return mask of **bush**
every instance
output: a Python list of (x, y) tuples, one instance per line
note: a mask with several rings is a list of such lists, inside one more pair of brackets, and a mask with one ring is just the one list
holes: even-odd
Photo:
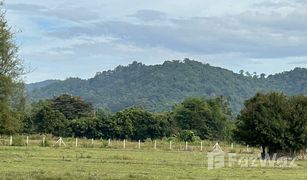
[(180, 141), (184, 141), (193, 142), (201, 139), (197, 136), (196, 136), (194, 132), (190, 130), (184, 130), (180, 131), (177, 135), (177, 139)]
[(101, 146), (99, 147), (104, 148), (108, 147), (108, 141), (102, 140), (101, 141)]
[(12, 146), (24, 146), (25, 144), (22, 136), (14, 136), (12, 140), (14, 140), (12, 142)]

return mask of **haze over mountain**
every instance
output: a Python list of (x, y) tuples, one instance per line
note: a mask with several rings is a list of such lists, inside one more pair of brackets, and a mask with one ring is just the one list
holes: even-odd
[(234, 112), (238, 113), (242, 107), (245, 100), (249, 98), (259, 91), (265, 92), (274, 91), (281, 91), (289, 95), (302, 94), (307, 95), (307, 69), (303, 68), (296, 68), (292, 70), (273, 75), (265, 76), (264, 74), (258, 75), (243, 72), (237, 73), (219, 67), (215, 67), (199, 62), (192, 60), (186, 59), (182, 61), (166, 61), (162, 64), (158, 65), (145, 65), (138, 62), (134, 62), (127, 66), (119, 66), (114, 69), (97, 73), (95, 77), (85, 80), (78, 78), (69, 78), (63, 81), (48, 81), (37, 83), (27, 85), (29, 99), (32, 101), (49, 98), (65, 93), (83, 97), (87, 101), (91, 102), (97, 107), (109, 107), (112, 111), (116, 111), (133, 106), (141, 106), (148, 110), (155, 111), (163, 111), (170, 110), (174, 104), (183, 100), (184, 98), (192, 96), (201, 96), (212, 97), (221, 95), (230, 98), (231, 105)]

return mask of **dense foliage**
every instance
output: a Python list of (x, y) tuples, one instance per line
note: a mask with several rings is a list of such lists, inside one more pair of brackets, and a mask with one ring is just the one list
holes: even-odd
[(227, 120), (228, 120), (226, 114), (223, 110), (224, 109), (223, 102), (223, 97), (217, 97), (219, 98), (207, 100), (202, 98), (191, 98), (187, 99), (180, 104), (175, 107), (173, 113), (174, 119), (180, 129), (186, 130), (190, 130), (194, 131), (197, 135), (203, 139), (223, 139), (225, 136), (226, 131), (225, 131)]
[(20, 123), (22, 116), (23, 106), (25, 102), (24, 96), (23, 85), (20, 76), (24, 73), (24, 69), (22, 65), (22, 62), (18, 56), (18, 48), (14, 41), (14, 34), (11, 30), (11, 28), (8, 24), (5, 18), (5, 14), (1, 2), (0, 7), (0, 69), (0, 134), (4, 133), (9, 134), (18, 132), (20, 129)]
[(24, 122), (24, 133), (36, 133), (51, 134), (59, 136), (70, 136), (94, 138), (105, 138), (138, 140), (155, 139), (160, 139), (166, 137), (177, 137), (188, 141), (192, 141), (196, 138), (207, 139), (226, 139), (227, 125), (230, 121), (230, 116), (226, 112), (227, 107), (225, 107), (224, 99), (220, 97), (214, 99), (196, 98), (190, 98), (175, 106), (173, 111), (162, 113), (150, 112), (138, 107), (134, 107), (125, 109), (112, 114), (105, 109), (100, 109), (94, 114), (90, 104), (85, 102), (79, 97), (75, 97), (68, 95), (62, 95), (51, 99), (32, 104), (32, 108)]
[(35, 101), (42, 99), (51, 98), (52, 95), (59, 95), (65, 93), (70, 93), (74, 95), (83, 97), (86, 100), (93, 103), (95, 107), (108, 107), (114, 112), (133, 106), (141, 106), (150, 111), (170, 111), (174, 103), (178, 103), (191, 96), (198, 96), (213, 97), (222, 95), (229, 98), (233, 112), (238, 113), (242, 108), (245, 100), (251, 97), (258, 92), (281, 91), (288, 95), (301, 94), (307, 94), (307, 70), (303, 68), (297, 68), (291, 71), (269, 76), (266, 78), (264, 74), (257, 75), (242, 71), (238, 74), (228, 70), (191, 60), (186, 59), (183, 61), (166, 61), (161, 65), (153, 65), (147, 66), (138, 62), (134, 62), (128, 66), (119, 66), (113, 70), (106, 71), (98, 73), (95, 77), (88, 80), (83, 80), (76, 78), (70, 78), (64, 81), (56, 81), (50, 84), (50, 81), (43, 87), (41, 82), (39, 88), (33, 88), (34, 84), (28, 85), (29, 92), (30, 100)]
[(238, 117), (237, 124), (237, 128), (235, 131), (235, 136), (238, 141), (255, 146), (262, 146), (264, 151), (267, 146), (270, 153), (283, 150), (289, 152), (294, 152), (302, 149), (307, 146), (307, 96), (300, 96), (288, 97), (281, 93), (274, 93), (264, 94), (258, 93), (253, 97), (245, 102), (245, 108), (243, 109)]

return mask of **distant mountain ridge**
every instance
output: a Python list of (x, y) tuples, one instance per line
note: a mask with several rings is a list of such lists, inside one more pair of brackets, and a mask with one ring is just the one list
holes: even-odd
[(244, 101), (252, 96), (257, 92), (280, 91), (290, 95), (300, 94), (307, 95), (307, 68), (296, 68), (293, 70), (265, 77), (263, 73), (261, 76), (247, 74), (247, 75), (235, 73), (229, 70), (218, 67), (215, 67), (193, 60), (186, 59), (182, 61), (175, 60), (173, 61), (166, 61), (162, 64), (158, 65), (145, 65), (141, 63), (135, 62), (127, 66), (119, 66), (114, 69), (97, 73), (95, 77), (85, 80), (77, 78), (69, 78), (63, 81), (59, 81), (55, 80), (42, 82), (37, 84), (35, 83), (27, 86), (29, 99), (35, 101), (48, 98), (65, 93), (67, 93), (83, 97), (87, 101), (91, 102), (97, 107), (109, 107), (112, 111), (116, 111), (133, 106), (141, 106), (150, 111), (166, 111), (171, 109), (174, 104), (183, 100), (184, 98), (192, 96), (205, 96), (210, 97), (222, 95), (229, 98), (234, 112), (239, 112), (243, 105)]
[(39, 89), (54, 83), (59, 82), (61, 81), (59, 80), (45, 80), (45, 81), (34, 83), (27, 84), (26, 87), (27, 92), (30, 92), (36, 89)]

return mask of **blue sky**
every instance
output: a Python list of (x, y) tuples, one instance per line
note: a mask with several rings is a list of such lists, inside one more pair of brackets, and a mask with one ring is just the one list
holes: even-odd
[(79, 0), (6, 0), (5, 5), (8, 20), (15, 30), (22, 30), (16, 36), (16, 40), (20, 47), (20, 55), (33, 71), (25, 77), (26, 82), (35, 82), (50, 79), (64, 79), (68, 77), (74, 77), (89, 78), (94, 76), (96, 72), (115, 68), (118, 65), (126, 65), (136, 60), (148, 64), (159, 64), (166, 60), (190, 58), (213, 65), (229, 69), (237, 72), (242, 69), (252, 72), (271, 74), (280, 72), (298, 67), (307, 67), (307, 1), (303, 0), (191, 0), (156, 0), (152, 1), (136, 0), (93, 0), (89, 1)]

